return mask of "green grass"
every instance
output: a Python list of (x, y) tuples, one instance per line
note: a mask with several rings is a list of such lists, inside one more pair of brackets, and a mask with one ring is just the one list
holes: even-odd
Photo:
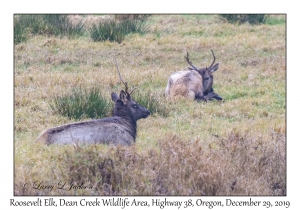
[(23, 25), (24, 23), (16, 18), (15, 16), (14, 19), (14, 43), (17, 44), (21, 42), (23, 42), (27, 41), (29, 32), (28, 28), (24, 27)]
[(94, 87), (90, 89), (87, 89), (80, 87), (76, 88), (69, 94), (58, 95), (53, 98), (50, 104), (51, 109), (56, 113), (60, 114), (71, 119), (94, 118), (101, 118), (109, 116), (111, 110), (113, 105), (111, 101), (106, 98), (101, 92), (101, 88), (97, 87)]
[(41, 15), (23, 14), (19, 14), (14, 16), (14, 43), (17, 44), (26, 41), (30, 36), (35, 35), (46, 35), (44, 36), (52, 35), (60, 37), (66, 36), (70, 38), (78, 37), (83, 35), (84, 25), (82, 21), (77, 22), (79, 23), (74, 24), (70, 22), (68, 15), (54, 14), (53, 15), (47, 14)]
[(153, 116), (153, 114), (157, 114), (163, 117), (168, 117), (170, 111), (167, 106), (165, 98), (162, 98), (157, 96), (153, 93), (150, 92), (144, 93), (139, 92), (134, 94), (135, 101), (139, 104), (143, 106), (148, 109), (151, 113)]
[(47, 32), (56, 36), (62, 36), (75, 37), (82, 36), (84, 32), (83, 33), (84, 25), (82, 21), (82, 20), (75, 24), (71, 23), (71, 21), (69, 20), (67, 15), (58, 15), (60, 14), (52, 15), (47, 15), (47, 14), (42, 16), (45, 22), (48, 27), (49, 32)]
[[(149, 31), (142, 35), (138, 33), (128, 35), (121, 43), (107, 41), (95, 42), (86, 36), (73, 38), (42, 35), (28, 36), (26, 42), (14, 43), (14, 128), (15, 132), (14, 171), (14, 194), (19, 195), (221, 195), (258, 195), (262, 196), (279, 195), (286, 195), (286, 28), (284, 15), (270, 15), (265, 24), (232, 24), (221, 19), (219, 15), (151, 15), (145, 21)], [(90, 91), (94, 86), (98, 88), (94, 93), (101, 93), (108, 103), (112, 91), (118, 93), (124, 88), (116, 70), (114, 56), (118, 59), (119, 69), (124, 80), (128, 82), (129, 88), (138, 87), (137, 91), (132, 94), (132, 98), (150, 109), (152, 113), (148, 118), (139, 120), (138, 125), (136, 143), (129, 147), (116, 147), (108, 145), (93, 145), (79, 148), (73, 145), (42, 145), (35, 142), (36, 137), (45, 129), (90, 118), (86, 113), (87, 108), (93, 104), (89, 100)], [(168, 78), (172, 73), (189, 67), (184, 58), (188, 49), (194, 65), (203, 68), (212, 62), (211, 48), (221, 66), (214, 74), (214, 90), (225, 100), (205, 102), (186, 101), (182, 98), (168, 100), (163, 97)], [(32, 188), (24, 189), (22, 184), (36, 180), (55, 185), (56, 179), (68, 182), (74, 180), (95, 186), (91, 190), (55, 191), (36, 190)], [(56, 98), (58, 103), (77, 101), (72, 109), (76, 112), (82, 108), (84, 111), (76, 117), (69, 117), (51, 109), (49, 102)], [(85, 15), (83, 20), (86, 27), (102, 21), (103, 15)], [(97, 105), (90, 110), (92, 114), (101, 105)], [(107, 113), (101, 116), (110, 116), (111, 104)], [(105, 20), (115, 17), (107, 14)], [(275, 21), (269, 25), (268, 20)]]
[(273, 25), (274, 25), (286, 24), (286, 19), (285, 15), (278, 16), (277, 14), (277, 16), (275, 15), (270, 16), (272, 15), (268, 16), (266, 20), (266, 24)]
[(147, 29), (147, 27), (142, 21), (134, 19), (127, 19), (119, 21), (112, 19), (96, 24), (98, 25), (94, 24), (90, 31), (90, 35), (93, 41), (115, 41), (119, 43), (121, 43), (125, 38), (125, 36), (131, 33), (137, 33), (142, 34), (146, 33)]
[(248, 22), (250, 24), (256, 24), (265, 23), (267, 18), (267, 15), (263, 14), (221, 14), (223, 15), (219, 15), (224, 18), (231, 23), (244, 23)]

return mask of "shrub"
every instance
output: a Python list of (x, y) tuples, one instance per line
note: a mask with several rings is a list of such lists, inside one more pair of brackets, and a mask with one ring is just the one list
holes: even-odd
[(119, 43), (121, 43), (124, 39), (127, 34), (134, 33), (138, 33), (142, 34), (144, 33), (148, 30), (146, 26), (143, 23), (143, 21), (141, 21), (133, 19), (127, 19), (120, 21), (112, 19), (105, 21), (99, 23), (98, 25), (94, 24), (91, 29), (90, 32), (91, 38), (95, 41), (105, 41), (107, 40), (112, 42), (115, 41)]
[(69, 118), (81, 119), (82, 118), (100, 118), (108, 116), (110, 112), (112, 106), (112, 102), (104, 97), (101, 92), (101, 89), (97, 87), (94, 87), (90, 89), (84, 89), (80, 87), (80, 88), (73, 90), (70, 94), (66, 94), (57, 96), (50, 102), (50, 106), (53, 111)]
[(265, 23), (267, 18), (267, 15), (263, 14), (221, 14), (220, 16), (226, 19), (228, 22), (233, 23), (243, 23), (247, 22), (251, 24), (254, 24)]

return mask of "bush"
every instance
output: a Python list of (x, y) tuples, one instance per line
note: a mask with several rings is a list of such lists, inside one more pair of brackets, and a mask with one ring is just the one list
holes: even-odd
[(72, 24), (67, 15), (57, 15), (59, 14), (52, 15), (46, 14), (48, 15), (29, 15), (16, 15), (14, 18), (14, 43), (17, 44), (27, 40), (30, 34), (35, 35), (48, 35), (61, 36), (59, 37), (65, 36), (69, 37), (69, 38), (82, 35), (83, 33), (83, 29), (84, 25), (82, 21), (80, 21), (76, 24)]
[(67, 117), (71, 119), (73, 118), (77, 119), (86, 118), (100, 118), (104, 117), (109, 116), (110, 112), (112, 108), (112, 102), (104, 97), (101, 92), (101, 88), (94, 87), (90, 89), (85, 89), (81, 88), (75, 89), (69, 94), (61, 95), (57, 96), (50, 102), (50, 106), (53, 111)]
[(263, 14), (222, 14), (221, 17), (225, 18), (228, 22), (233, 23), (243, 23), (247, 22), (251, 24), (256, 24), (265, 23), (267, 18), (267, 15)]
[(117, 41), (115, 42), (121, 43), (124, 39), (127, 34), (134, 33), (138, 33), (142, 34), (146, 32), (148, 30), (146, 26), (143, 23), (143, 21), (132, 19), (127, 19), (119, 21), (117, 20), (109, 19), (111, 20), (104, 21), (99, 23), (98, 25), (94, 24), (91, 29), (90, 32), (91, 38), (95, 41), (105, 41), (107, 40), (112, 42)]

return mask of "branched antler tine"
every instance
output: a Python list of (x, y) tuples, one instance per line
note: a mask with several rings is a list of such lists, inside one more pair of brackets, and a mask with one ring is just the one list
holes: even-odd
[(114, 58), (115, 60), (118, 73), (120, 79), (125, 86), (125, 92), (128, 93), (128, 86), (126, 81), (125, 83), (121, 75), (118, 67), (118, 63), (115, 57)]
[(189, 59), (189, 54), (187, 50), (187, 56), (184, 56), (189, 65), (193, 67), (193, 69), (198, 70), (192, 63)]
[(129, 94), (131, 95), (133, 91), (137, 89), (137, 87), (136, 87), (132, 89)]
[(215, 56), (213, 50), (211, 49), (214, 59), (212, 63), (208, 68), (209, 69), (212, 67), (215, 61)]

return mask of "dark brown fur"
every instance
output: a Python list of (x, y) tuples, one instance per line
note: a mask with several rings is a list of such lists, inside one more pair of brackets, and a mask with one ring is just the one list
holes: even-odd
[(37, 139), (38, 142), (44, 143), (48, 145), (56, 143), (59, 144), (89, 144), (104, 143), (108, 144), (111, 143), (113, 144), (130, 145), (135, 142), (136, 136), (136, 123), (139, 119), (148, 117), (150, 113), (147, 109), (139, 105), (134, 101), (133, 101), (128, 93), (121, 91), (120, 96), (112, 92), (112, 99), (115, 103), (115, 105), (113, 113), (113, 117), (67, 124), (45, 130)]

